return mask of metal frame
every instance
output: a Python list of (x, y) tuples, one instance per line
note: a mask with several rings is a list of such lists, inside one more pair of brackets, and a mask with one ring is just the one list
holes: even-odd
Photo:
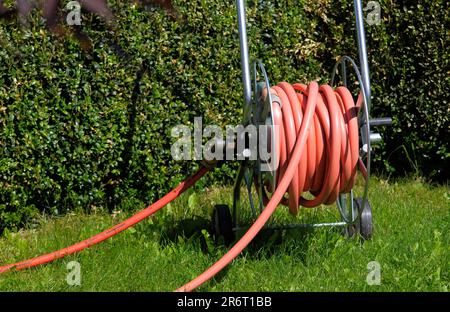
[[(367, 176), (363, 199), (363, 207), (367, 200), (368, 190), (368, 184), (370, 173), (370, 127), (369, 116), (371, 104), (371, 98), (369, 70), (364, 25), (364, 20), (362, 4), (362, 0), (354, 0), (354, 10), (356, 23), (358, 51), (361, 71), (353, 60), (348, 57), (344, 57), (339, 60), (334, 67), (331, 79), (333, 84), (338, 65), (341, 65), (341, 77), (343, 85), (347, 85), (347, 71), (346, 62), (351, 64), (359, 81), (364, 100), (362, 114), (359, 121), (362, 141), (362, 144), (366, 146), (366, 160)], [(261, 71), (263, 77), (265, 86), (270, 88), (268, 77), (262, 62), (255, 62), (253, 67), (254, 75), (254, 85), (252, 90), (247, 34), (245, 0), (236, 0), (237, 8), (238, 25), (242, 74), (242, 78), (244, 90), (244, 124), (251, 122), (248, 117), (252, 109), (257, 103), (257, 68)], [(237, 220), (238, 216), (237, 214), (240, 197), (241, 187), (244, 180), (246, 185), (252, 211), (254, 218), (257, 214), (251, 191), (255, 174), (258, 182), (257, 192), (259, 197), (258, 204), (260, 212), (264, 209), (262, 198), (262, 176), (259, 162), (253, 163), (246, 160), (241, 165), (236, 180), (233, 192), (233, 207), (232, 214), (234, 231), (246, 228), (246, 226), (239, 226)], [(330, 226), (347, 226), (355, 224), (359, 219), (361, 214), (353, 205), (353, 190), (348, 194), (350, 205), (347, 205), (347, 199), (345, 194), (340, 194), (337, 203), (338, 208), (341, 215), (342, 222), (336, 222), (313, 224), (292, 224), (267, 226), (265, 227), (276, 229), (303, 228), (312, 228)], [(269, 96), (268, 100), (272, 103), (271, 93), (267, 92)], [(271, 112), (271, 103), (268, 110)]]
[[(237, 5), (238, 27), (240, 44), (241, 58), (242, 78), (243, 82), (245, 103), (250, 104), (252, 100), (251, 93), (252, 95), (251, 87), (250, 62), (248, 48), (246, 20), (245, 0), (236, 0)], [(362, 0), (354, 0), (354, 9), (356, 20), (357, 39), (359, 56), (360, 60), (362, 84), (366, 95), (367, 104), (369, 113), (370, 113), (371, 103), (371, 92), (368, 61), (365, 35), (363, 9), (362, 8)]]

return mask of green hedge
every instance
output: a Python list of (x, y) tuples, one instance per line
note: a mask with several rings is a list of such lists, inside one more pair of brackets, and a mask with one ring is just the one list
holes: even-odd
[[(234, 1), (210, 0), (177, 0), (184, 21), (173, 21), (160, 10), (130, 7), (118, 1), (110, 1), (118, 16), (118, 42), (134, 59), (125, 63), (113, 53), (105, 41), (105, 26), (95, 17), (84, 15), (84, 29), (95, 43), (91, 58), (81, 52), (76, 41), (57, 39), (47, 31), (36, 13), (30, 31), (20, 31), (15, 21), (0, 21), (0, 212), (0, 229), (19, 227), (41, 212), (58, 213), (80, 208), (88, 211), (106, 207), (112, 209), (141, 208), (143, 202), (150, 202), (161, 196), (194, 168), (192, 162), (175, 162), (170, 155), (170, 129), (177, 124), (192, 124), (194, 116), (203, 116), (205, 124), (238, 124), (241, 117), (242, 93), (239, 52)], [(373, 115), (378, 116), (393, 116), (394, 126), (383, 129), (384, 145), (377, 149), (376, 169), (390, 173), (403, 174), (412, 170), (436, 179), (446, 179), (445, 170), (449, 166), (448, 134), (449, 104), (449, 3), (445, 1), (418, 1), (420, 5), (382, 0), (382, 25), (368, 27), (368, 43), (373, 89)], [(336, 58), (345, 54), (355, 57), (352, 1), (248, 1), (249, 38), (252, 58), (262, 58), (272, 81), (307, 81), (318, 78), (327, 83)], [(133, 83), (139, 64), (146, 59), (152, 70), (142, 80), (142, 96), (136, 105), (131, 104)], [(228, 164), (204, 182), (231, 183), (236, 164)]]

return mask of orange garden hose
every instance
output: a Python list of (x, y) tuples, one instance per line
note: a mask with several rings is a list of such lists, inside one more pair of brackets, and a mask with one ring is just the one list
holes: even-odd
[[(279, 146), (274, 147), (280, 152), (279, 163), (279, 182), (267, 205), (254, 223), (236, 244), (219, 260), (195, 279), (181, 287), (176, 291), (192, 291), (213, 277), (241, 253), (244, 248), (248, 245), (263, 227), (278, 206), (287, 190), (290, 212), (296, 213), (299, 203), (308, 207), (318, 206), (322, 203), (328, 204), (334, 202), (340, 192), (348, 192), (353, 186), (359, 161), (358, 152), (358, 135), (357, 112), (362, 100), (361, 95), (356, 106), (350, 93), (345, 87), (338, 87), (335, 92), (329, 85), (318, 86), (317, 82), (313, 82), (308, 86), (298, 84), (290, 85), (284, 82), (272, 88), (272, 92), (280, 98), (281, 109), (276, 102), (272, 103), (272, 108), (274, 112), (274, 123), (279, 126), (278, 137)], [(307, 200), (298, 196), (307, 190), (316, 195), (314, 200)]]
[(181, 194), (197, 182), (208, 170), (202, 166), (199, 171), (181, 183), (170, 192), (153, 204), (123, 222), (118, 224), (111, 228), (83, 241), (73, 245), (48, 254), (43, 255), (35, 258), (12, 264), (0, 267), (0, 274), (14, 269), (19, 270), (36, 266), (47, 263), (66, 256), (83, 250), (99, 243), (127, 229), (153, 214), (166, 205), (175, 199)]
[[(195, 279), (181, 287), (176, 291), (192, 291), (213, 277), (241, 253), (263, 227), (280, 203), (288, 205), (291, 213), (297, 213), (299, 205), (307, 207), (315, 207), (321, 204), (332, 204), (339, 194), (349, 192), (354, 184), (358, 166), (365, 177), (367, 173), (358, 153), (359, 146), (357, 115), (362, 102), (361, 93), (356, 105), (349, 91), (342, 86), (334, 90), (328, 85), (319, 86), (315, 81), (308, 85), (298, 84), (291, 85), (283, 81), (270, 91), (278, 97), (282, 103), (272, 102), (274, 123), (278, 128), (276, 140), (279, 144), (274, 147), (278, 156), (278, 168), (277, 185), (270, 199), (266, 198), (267, 205), (255, 222), (235, 245), (219, 260)], [(154, 213), (177, 197), (205, 174), (208, 169), (203, 168), (165, 196), (141, 212), (112, 228), (74, 245), (52, 253), (21, 262), (0, 267), (0, 273), (14, 269), (18, 270), (43, 264), (82, 250), (105, 240), (132, 226)], [(315, 196), (311, 201), (300, 196), (304, 192), (309, 192)], [(283, 198), (287, 190), (288, 198)]]

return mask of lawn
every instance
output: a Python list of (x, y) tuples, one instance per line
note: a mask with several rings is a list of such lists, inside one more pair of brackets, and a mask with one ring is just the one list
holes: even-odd
[[(340, 229), (332, 228), (309, 230), (264, 231), (236, 260), (214, 279), (201, 287), (201, 291), (450, 291), (450, 189), (446, 186), (433, 187), (417, 179), (393, 181), (374, 177), (371, 181), (370, 197), (374, 216), (374, 235), (372, 239), (363, 243), (358, 238), (344, 238)], [(85, 251), (37, 268), (0, 275), (0, 291), (171, 291), (200, 274), (226, 251), (225, 247), (214, 246), (205, 229), (209, 227), (209, 215), (215, 203), (231, 203), (231, 187), (190, 190), (177, 200), (137, 226)], [(5, 233), (0, 240), (0, 264), (6, 264), (55, 250), (79, 241), (99, 232), (127, 217), (129, 213), (116, 211), (113, 215), (100, 211), (92, 214), (74, 213), (57, 217), (41, 217), (38, 222), (17, 233)], [(272, 222), (295, 222), (330, 221), (337, 218), (337, 208), (332, 206), (312, 210), (302, 209), (295, 219), (287, 213), (287, 209), (280, 206)], [(68, 262), (79, 261), (81, 268), (81, 286), (69, 286), (66, 281)], [(366, 278), (369, 272), (367, 264), (372, 261), (380, 263), (381, 281), (380, 285), (368, 285)], [(241, 210), (242, 220), (251, 221), (247, 208)]]

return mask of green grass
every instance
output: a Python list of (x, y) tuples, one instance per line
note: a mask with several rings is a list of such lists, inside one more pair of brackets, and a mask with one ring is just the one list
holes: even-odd
[[(222, 273), (199, 289), (205, 291), (449, 291), (450, 276), (449, 272), (450, 252), (450, 192), (448, 186), (432, 187), (418, 180), (392, 181), (372, 179), (370, 196), (373, 209), (375, 230), (373, 239), (362, 244), (360, 240), (343, 237), (338, 229), (266, 231)], [(170, 291), (197, 276), (225, 252), (225, 248), (212, 246), (211, 239), (200, 230), (207, 229), (211, 207), (216, 203), (231, 203), (231, 188), (213, 188), (190, 191), (175, 202), (133, 229), (128, 230), (105, 242), (82, 252), (40, 267), (6, 274), (0, 276), (0, 291)], [(0, 263), (4, 264), (31, 257), (63, 247), (88, 237), (127, 217), (123, 212), (113, 215), (99, 212), (91, 215), (79, 213), (53, 218), (43, 218), (35, 229), (23, 230), (17, 233), (6, 233), (0, 240)], [(314, 221), (329, 221), (337, 217), (337, 208), (333, 207), (301, 211), (294, 221), (284, 208), (278, 209), (273, 222)], [(68, 286), (66, 282), (67, 264), (74, 259), (81, 264), (81, 286)], [(381, 266), (381, 285), (367, 285), (366, 278), (368, 273), (367, 264), (371, 261), (378, 261)], [(247, 209), (242, 209), (242, 219), (249, 221)], [(206, 241), (208, 249), (202, 248), (202, 241)]]

